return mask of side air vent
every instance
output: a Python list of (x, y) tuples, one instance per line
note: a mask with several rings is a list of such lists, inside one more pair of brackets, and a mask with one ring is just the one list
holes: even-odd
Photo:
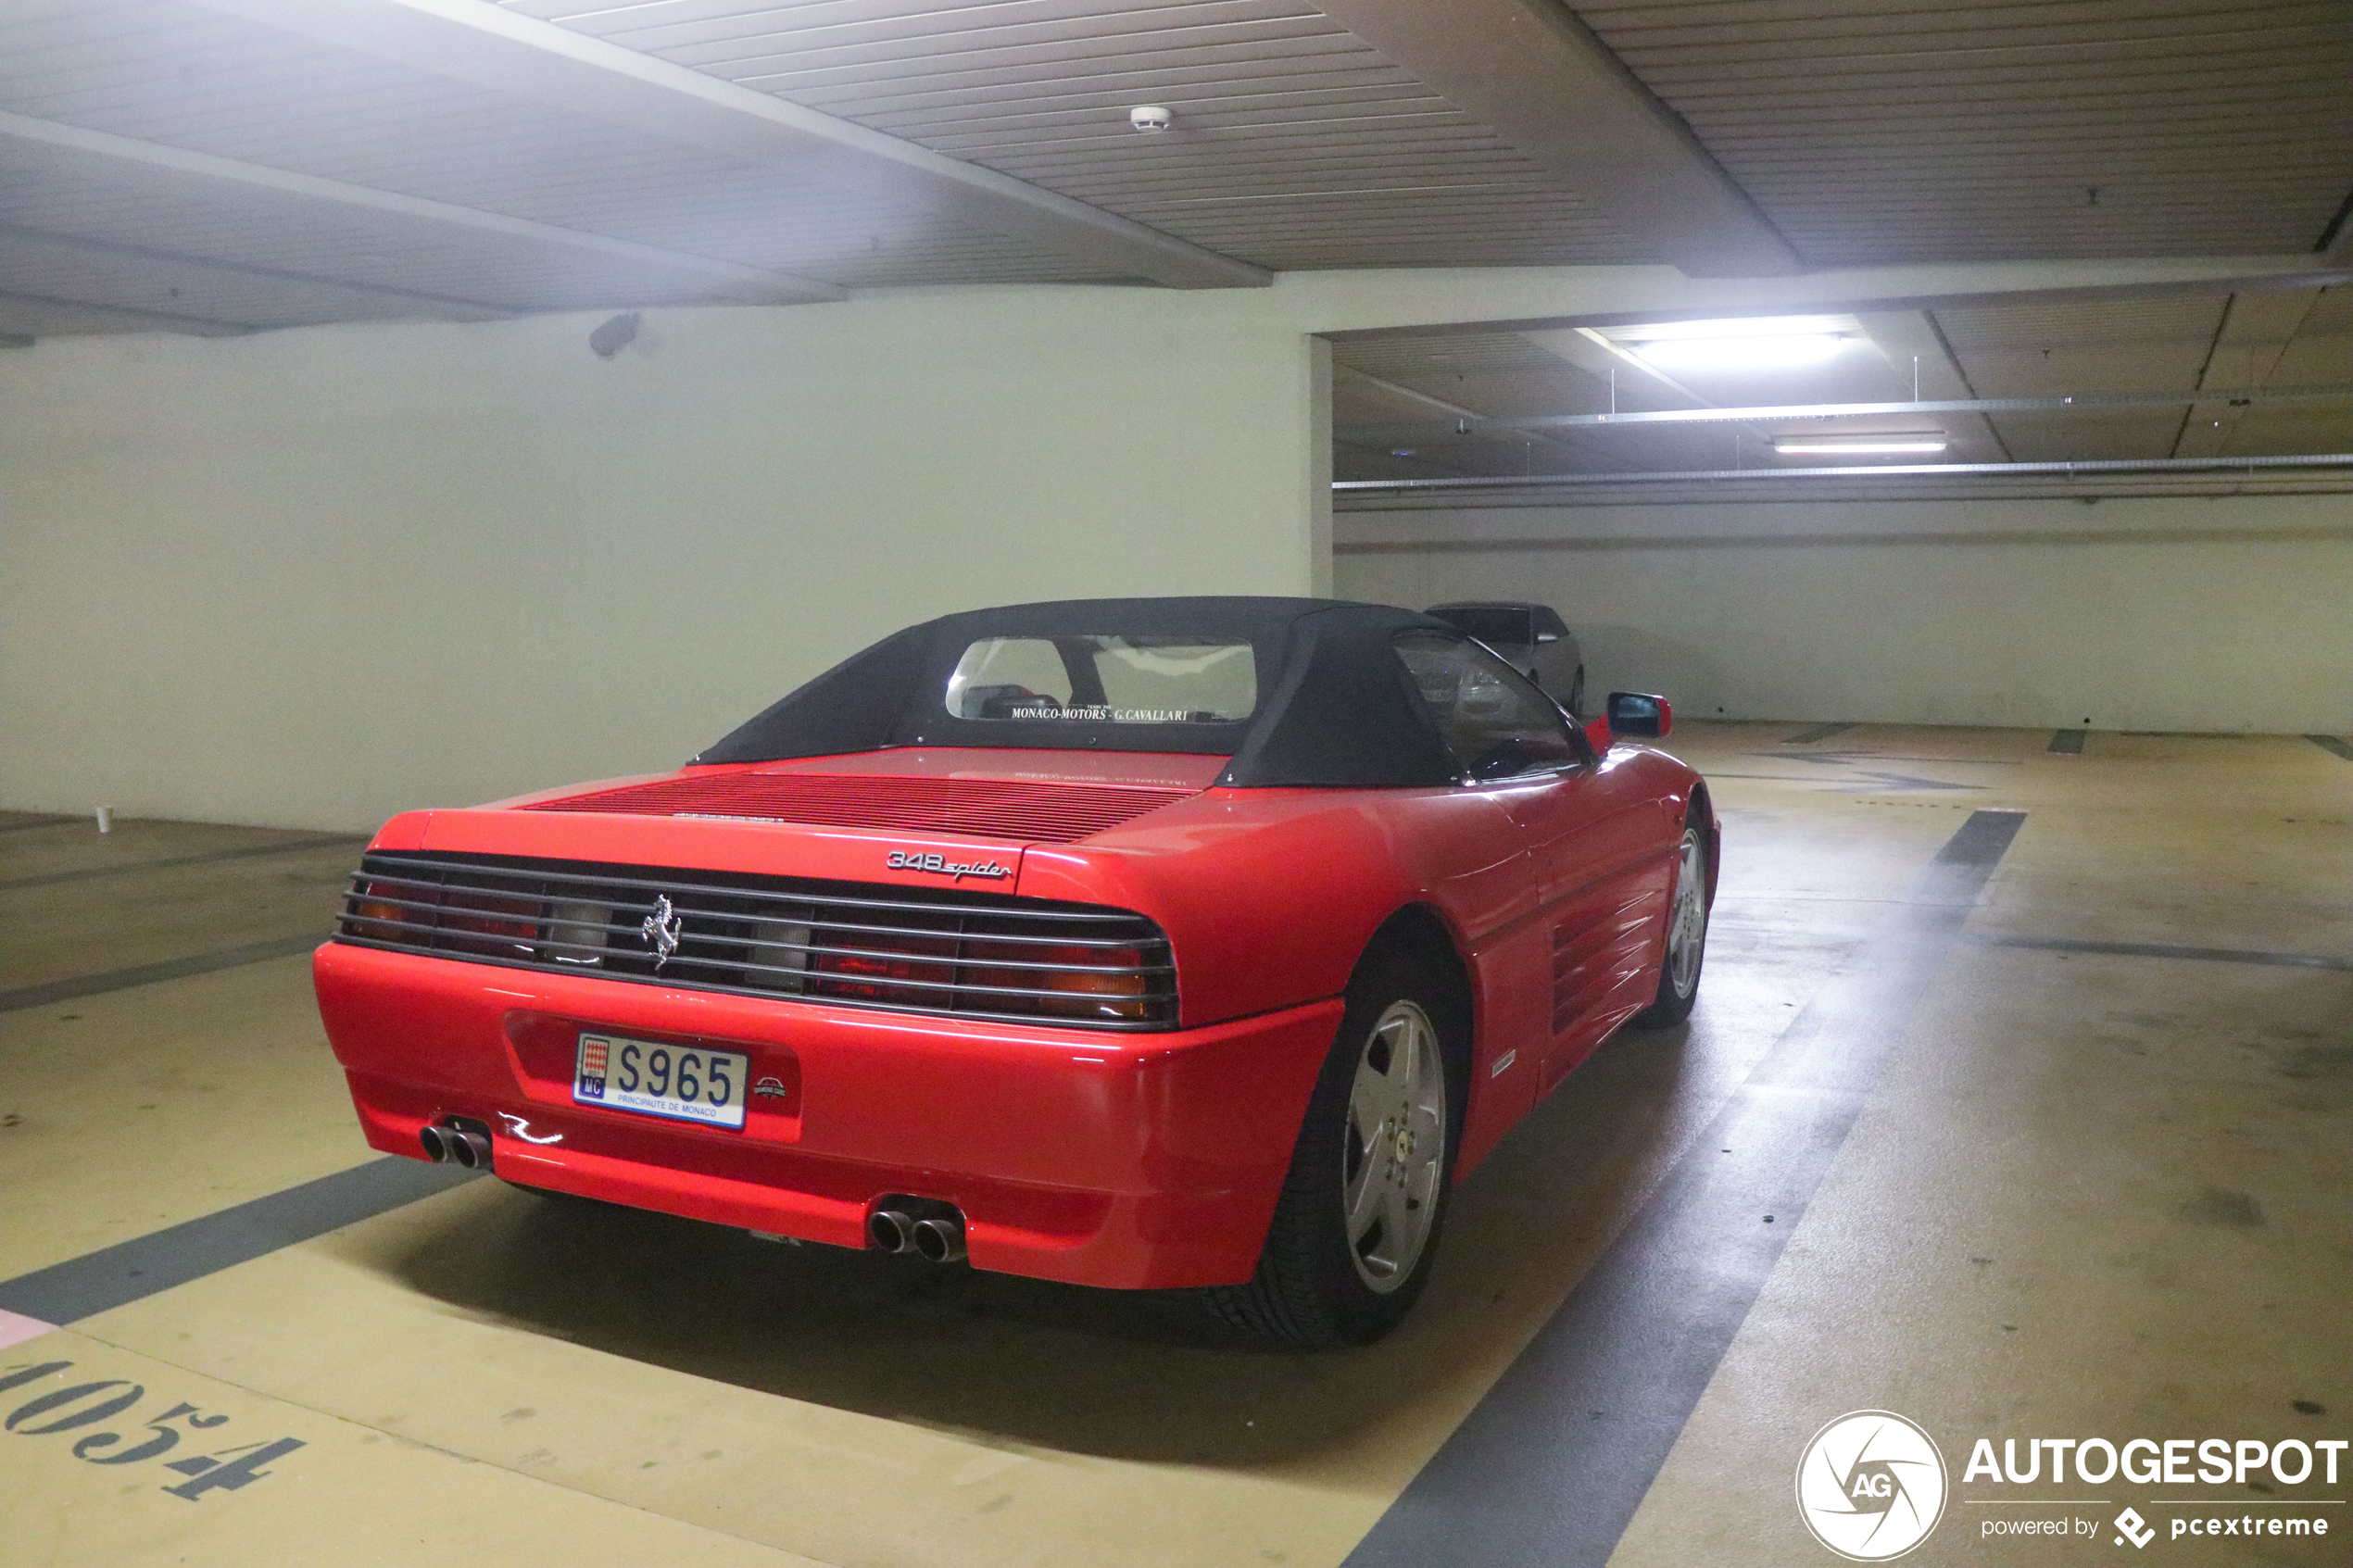
[(984, 894), (516, 858), (382, 853), (366, 856), (347, 892), (336, 936), (357, 945), (510, 966), (677, 986), (960, 1016), (1129, 1030), (1172, 1027), (1176, 1022), (1176, 973), (1165, 936), (1148, 917), (1116, 909)]
[(1156, 787), (1041, 783), (914, 776), (787, 772), (742, 772), (668, 779), (537, 803), (523, 809), (691, 817), (976, 835), (1028, 842), (1064, 843), (1085, 838), (1189, 797), (1193, 791)]

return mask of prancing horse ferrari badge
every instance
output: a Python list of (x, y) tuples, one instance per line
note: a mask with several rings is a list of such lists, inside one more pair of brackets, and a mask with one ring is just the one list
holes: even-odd
[(658, 971), (675, 953), (682, 933), (683, 922), (666, 895), (658, 895), (654, 910), (641, 925), (641, 934), (657, 953)]

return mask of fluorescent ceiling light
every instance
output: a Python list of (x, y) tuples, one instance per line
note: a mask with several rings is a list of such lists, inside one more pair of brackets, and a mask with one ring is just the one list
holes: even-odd
[(1932, 454), (1944, 452), (1951, 443), (1944, 434), (1902, 433), (1842, 438), (1831, 437), (1776, 437), (1773, 449), (1779, 455), (1861, 455)]
[(1613, 341), (1632, 345), (1680, 339), (1721, 339), (1749, 337), (1786, 337), (1797, 335), (1850, 334), (1860, 331), (1856, 318), (1838, 314), (1763, 318), (1672, 321), (1606, 329), (1605, 334)]
[(1848, 340), (1840, 334), (1824, 332), (1663, 339), (1630, 344), (1632, 352), (1645, 361), (1671, 370), (1749, 370), (1786, 369), (1818, 364), (1834, 357)]
[(1812, 315), (1668, 321), (1608, 328), (1597, 335), (1617, 351), (1662, 370), (1735, 371), (1785, 369), (1820, 363), (1833, 358), (1845, 342), (1861, 340), (1861, 326), (1853, 315)]

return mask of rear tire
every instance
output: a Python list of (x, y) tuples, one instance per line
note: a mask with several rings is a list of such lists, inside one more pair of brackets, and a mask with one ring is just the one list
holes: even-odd
[(1211, 1287), (1205, 1294), (1212, 1311), (1231, 1323), (1289, 1345), (1317, 1348), (1368, 1344), (1388, 1333), (1406, 1315), (1428, 1281), (1442, 1229), (1462, 1119), (1464, 1020), (1427, 964), (1403, 952), (1368, 955), (1350, 985), (1343, 1020), (1311, 1097), (1255, 1273), (1248, 1284)]
[(1584, 706), (1586, 684), (1586, 672), (1581, 664), (1575, 672), (1568, 699), (1566, 707), (1571, 717), (1581, 721), (1584, 717)]
[(1680, 841), (1676, 882), (1670, 905), (1658, 985), (1652, 1004), (1629, 1021), (1636, 1029), (1665, 1029), (1685, 1022), (1693, 1008), (1703, 969), (1708, 920), (1708, 856), (1711, 838), (1703, 822), (1688, 819)]

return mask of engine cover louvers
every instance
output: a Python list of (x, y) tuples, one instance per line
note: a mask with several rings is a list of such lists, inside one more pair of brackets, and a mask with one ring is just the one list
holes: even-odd
[(1026, 842), (1065, 843), (1090, 836), (1189, 797), (1194, 791), (1161, 787), (898, 775), (759, 771), (667, 779), (535, 803), (522, 809), (534, 811), (603, 812), (876, 829), (983, 836)]

